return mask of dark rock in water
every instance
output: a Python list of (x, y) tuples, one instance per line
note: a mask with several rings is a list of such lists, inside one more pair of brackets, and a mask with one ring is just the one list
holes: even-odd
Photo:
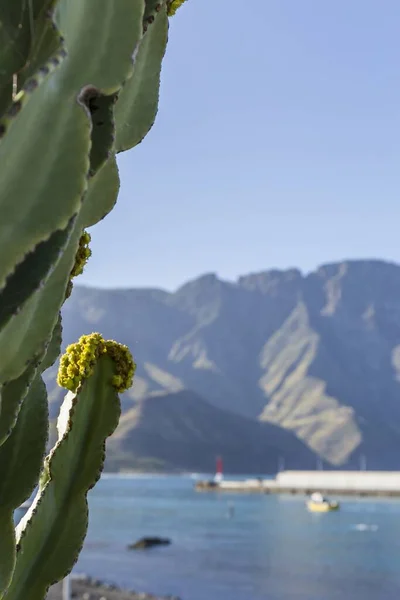
[(171, 545), (171, 540), (167, 538), (153, 537), (144, 537), (134, 543), (128, 546), (128, 550), (146, 549), (162, 545)]

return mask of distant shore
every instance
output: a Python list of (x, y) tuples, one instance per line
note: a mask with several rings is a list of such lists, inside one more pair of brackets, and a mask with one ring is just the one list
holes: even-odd
[(196, 490), (203, 491), (238, 493), (242, 492), (247, 493), (279, 494), (300, 495), (308, 496), (315, 492), (319, 492), (328, 495), (367, 497), (400, 497), (400, 471), (346, 471), (342, 470), (320, 471), (280, 471), (274, 479), (250, 478), (243, 480), (222, 480), (217, 482), (213, 480), (198, 480), (195, 485)]
[[(161, 600), (182, 600), (175, 596), (156, 596), (142, 592), (125, 591), (113, 585), (110, 585), (88, 577), (72, 578), (72, 598), (75, 600)], [(50, 589), (46, 600), (62, 600), (62, 585), (61, 583), (54, 586)]]

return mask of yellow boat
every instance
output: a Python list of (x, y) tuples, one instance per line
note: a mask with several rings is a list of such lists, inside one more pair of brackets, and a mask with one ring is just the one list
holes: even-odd
[(314, 512), (324, 512), (322, 513), (328, 512), (335, 511), (339, 510), (340, 506), (339, 502), (335, 501), (331, 501), (325, 498), (320, 493), (312, 494), (310, 499), (307, 503), (307, 507), (309, 511)]

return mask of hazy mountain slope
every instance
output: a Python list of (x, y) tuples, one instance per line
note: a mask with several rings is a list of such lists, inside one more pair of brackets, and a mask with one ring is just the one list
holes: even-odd
[[(155, 392), (175, 392), (185, 389), (193, 390), (214, 406), (250, 418), (279, 424), (293, 431), (322, 456), (334, 464), (343, 464), (365, 452), (370, 464), (382, 468), (398, 466), (400, 439), (400, 267), (379, 261), (352, 261), (325, 266), (306, 276), (295, 270), (266, 272), (242, 277), (235, 283), (221, 281), (211, 273), (190, 282), (172, 294), (157, 290), (94, 290), (77, 287), (63, 310), (65, 342), (74, 341), (80, 334), (98, 330), (129, 345), (138, 363), (138, 371), (134, 387), (124, 398), (124, 411), (133, 408), (136, 402)], [(55, 391), (50, 372), (47, 376), (54, 407), (61, 396)]]
[(356, 424), (354, 412), (350, 407), (341, 405), (339, 401), (327, 393), (325, 381), (309, 374), (320, 349), (320, 337), (310, 326), (306, 307), (301, 301), (279, 330), (267, 342), (261, 352), (260, 363), (265, 372), (258, 383), (270, 400), (261, 414), (260, 419), (280, 424), (295, 431), (300, 438), (305, 440), (321, 455), (336, 463), (342, 463), (361, 442), (362, 436)]
[(276, 471), (281, 460), (289, 469), (304, 466), (315, 467), (315, 456), (292, 434), (279, 427), (266, 423), (257, 422), (214, 407), (200, 398), (197, 394), (189, 391), (183, 391), (173, 394), (157, 395), (140, 402), (122, 416), (119, 427), (108, 445), (108, 468), (123, 468), (145, 459), (166, 467), (201, 472), (214, 470), (216, 456), (222, 455), (224, 459), (224, 470), (233, 473), (272, 473)]

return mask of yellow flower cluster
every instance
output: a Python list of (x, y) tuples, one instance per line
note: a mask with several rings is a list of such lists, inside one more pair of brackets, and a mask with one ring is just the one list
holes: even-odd
[(91, 240), (91, 236), (88, 232), (84, 231), (79, 241), (79, 245), (75, 259), (75, 263), (72, 270), (71, 269), (70, 278), (73, 278), (82, 274), (85, 266), (87, 262), (91, 255), (91, 251), (89, 247), (89, 244)]
[(132, 384), (136, 366), (128, 347), (111, 340), (106, 340), (98, 333), (93, 333), (89, 335), (82, 335), (78, 342), (67, 347), (65, 354), (61, 357), (57, 380), (58, 385), (74, 392), (75, 392), (83, 381), (92, 375), (95, 366), (97, 361), (101, 355), (107, 354), (114, 360), (116, 373), (111, 383), (120, 394), (130, 388)]
[(168, 16), (172, 16), (175, 15), (176, 12), (185, 1), (186, 0), (173, 0), (169, 3), (168, 8)]
[(80, 238), (79, 243), (78, 249), (75, 258), (75, 262), (73, 267), (70, 273), (69, 280), (66, 292), (66, 299), (70, 297), (73, 288), (72, 279), (82, 274), (85, 266), (92, 253), (89, 247), (89, 244), (91, 240), (91, 236), (88, 232), (84, 231)]

